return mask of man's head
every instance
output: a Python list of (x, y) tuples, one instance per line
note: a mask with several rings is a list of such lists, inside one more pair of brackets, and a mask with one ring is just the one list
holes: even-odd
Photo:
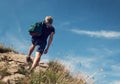
[(52, 16), (46, 16), (45, 18), (45, 22), (49, 24), (52, 24), (53, 22), (53, 20)]

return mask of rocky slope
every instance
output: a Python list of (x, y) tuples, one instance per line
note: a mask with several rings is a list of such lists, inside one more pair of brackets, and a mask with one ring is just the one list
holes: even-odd
[[(0, 53), (0, 84), (4, 83), (7, 84), (20, 84), (16, 82), (18, 82), (18, 80), (21, 80), (28, 76), (29, 76), (28, 70), (31, 64), (30, 63), (26, 63), (26, 56), (21, 54), (19, 54), (12, 52), (9, 52), (5, 53)], [(48, 65), (43, 63), (40, 63), (39, 66), (36, 67), (35, 72), (39, 71), (40, 70), (45, 71), (47, 69)]]

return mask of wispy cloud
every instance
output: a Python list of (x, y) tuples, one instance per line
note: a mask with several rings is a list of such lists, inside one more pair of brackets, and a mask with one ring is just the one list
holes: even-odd
[(120, 79), (119, 81), (115, 81), (110, 84), (120, 84)]
[(99, 31), (91, 31), (85, 30), (75, 29), (71, 29), (71, 30), (73, 33), (87, 35), (93, 37), (98, 37), (111, 38), (120, 38), (120, 32), (112, 31), (107, 31), (103, 30)]

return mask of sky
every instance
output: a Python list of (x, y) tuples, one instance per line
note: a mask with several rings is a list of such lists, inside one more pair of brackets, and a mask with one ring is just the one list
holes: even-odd
[[(55, 33), (53, 42), (51, 46), (50, 47), (48, 54), (42, 56), (41, 61), (58, 60), (62, 63), (75, 75), (76, 75), (80, 74), (89, 84), (93, 84), (92, 81), (95, 84), (120, 84), (120, 1), (118, 0), (0, 0), (0, 43), (13, 48), (20, 52), (25, 54), (27, 55), (29, 47), (31, 44), (31, 37), (28, 32), (28, 30), (32, 24), (44, 20), (45, 16), (50, 15), (54, 18), (54, 22), (53, 25), (55, 28)], [(34, 52), (32, 55), (34, 56)]]

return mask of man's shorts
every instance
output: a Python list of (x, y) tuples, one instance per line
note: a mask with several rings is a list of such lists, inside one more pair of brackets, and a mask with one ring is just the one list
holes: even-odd
[(39, 37), (32, 37), (32, 44), (36, 46), (37, 47), (36, 51), (41, 53), (42, 55), (46, 46), (46, 42), (45, 41), (41, 41)]

